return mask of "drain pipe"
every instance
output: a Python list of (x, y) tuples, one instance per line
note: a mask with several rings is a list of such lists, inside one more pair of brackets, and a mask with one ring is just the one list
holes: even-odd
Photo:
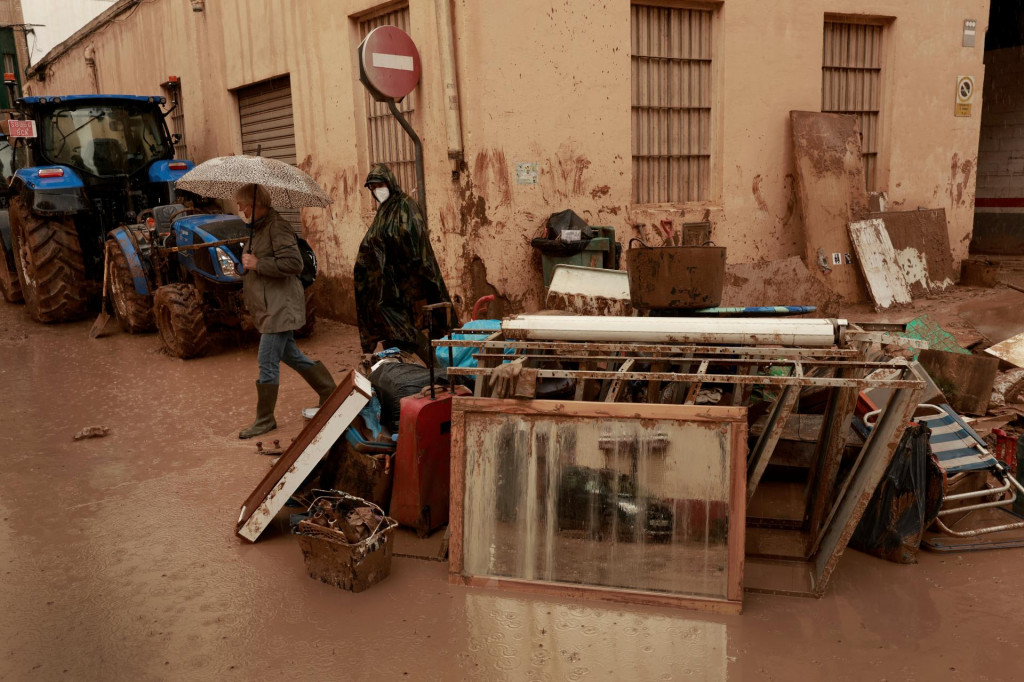
[(455, 162), (452, 173), (452, 180), (457, 182), (461, 163), (464, 156), (462, 131), (461, 126), (459, 93), (456, 72), (456, 61), (452, 14), (449, 0), (437, 0), (435, 2), (442, 75), (444, 88), (446, 124), (448, 143), (448, 157)]

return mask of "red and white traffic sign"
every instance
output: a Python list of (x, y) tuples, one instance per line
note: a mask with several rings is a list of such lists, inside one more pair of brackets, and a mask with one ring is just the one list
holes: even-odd
[(37, 137), (36, 121), (28, 120), (21, 120), (13, 119), (9, 121), (9, 137), (14, 138), (33, 138)]
[(393, 26), (381, 26), (371, 31), (359, 46), (357, 50), (360, 68), (360, 80), (378, 102), (390, 99), (399, 101), (409, 94), (418, 84), (421, 73), (421, 67), (419, 53), (412, 39), (402, 30)]

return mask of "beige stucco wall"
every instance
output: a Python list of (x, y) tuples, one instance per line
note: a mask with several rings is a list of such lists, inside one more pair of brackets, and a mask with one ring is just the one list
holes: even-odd
[[(623, 243), (636, 234), (632, 226), (668, 218), (695, 220), (710, 208), (716, 242), (729, 248), (730, 263), (800, 255), (802, 227), (793, 189), (789, 110), (820, 110), (824, 12), (894, 17), (887, 29), (880, 178), (894, 208), (943, 207), (947, 212), (954, 258), (965, 258), (971, 227), (981, 103), (971, 118), (953, 118), (956, 76), (973, 75), (983, 85), (982, 39), (988, 14), (988, 0), (932, 0), (926, 3), (883, 0), (774, 0), (727, 0), (705, 6), (716, 7), (713, 199), (704, 205), (631, 207), (629, 2), (602, 3), (523, 0), (513, 3), (452, 0), (466, 161), (455, 182), (448, 157), (434, 0), (411, 0), (411, 31), (420, 49), (424, 71), (414, 123), (424, 140), (430, 222), (434, 244), (451, 289), (468, 305), (483, 293), (499, 293), (506, 309), (535, 309), (541, 302), (540, 264), (528, 244), (550, 213), (570, 207), (593, 224), (613, 225)], [(355, 78), (356, 28), (351, 16), (376, 6), (371, 0), (217, 0), (196, 14), (186, 2), (160, 1), (141, 5), (124, 22), (107, 25), (51, 65), (45, 82), (33, 84), (34, 94), (72, 92), (87, 80), (82, 50), (94, 46), (103, 92), (157, 92), (168, 74), (181, 75), (190, 151), (196, 160), (240, 151), (236, 106), (231, 89), (286, 73), (291, 76), (299, 160), (332, 194), (336, 203), (329, 211), (306, 210), (303, 225), (323, 265), (322, 304), (335, 315), (352, 319), (351, 271), (356, 249), (374, 208), (361, 186), (368, 165), (361, 86)], [(515, 184), (515, 162), (538, 162), (541, 180), (534, 186)], [(979, 20), (979, 47), (961, 48), (962, 23), (967, 17)]]

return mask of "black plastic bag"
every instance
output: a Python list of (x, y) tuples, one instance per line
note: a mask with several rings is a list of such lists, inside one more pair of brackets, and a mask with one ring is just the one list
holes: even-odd
[(917, 423), (906, 430), (880, 483), (873, 495), (849, 543), (849, 547), (898, 563), (916, 563), (916, 557), (924, 532), (936, 518), (942, 502), (942, 473), (930, 452), (929, 441), (931, 431), (922, 423)]
[[(584, 250), (592, 239), (596, 236), (596, 232), (581, 218), (570, 209), (551, 214), (547, 222), (546, 238), (536, 238), (531, 241), (532, 246), (547, 255), (557, 257), (565, 257), (574, 255)], [(566, 230), (581, 230), (581, 239), (577, 241), (561, 241), (561, 233)]]

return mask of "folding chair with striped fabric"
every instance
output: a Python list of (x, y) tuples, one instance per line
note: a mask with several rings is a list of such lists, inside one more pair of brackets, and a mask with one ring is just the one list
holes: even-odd
[[(1001, 462), (986, 448), (984, 440), (947, 404), (937, 405), (920, 405), (918, 413), (927, 408), (932, 414), (918, 415), (913, 419), (926, 423), (931, 431), (930, 446), (946, 476), (946, 487), (972, 472), (987, 470), (1002, 483), (1002, 487), (987, 487), (969, 492), (945, 495), (935, 524), (944, 533), (957, 537), (969, 537), (994, 532), (1024, 528), (1024, 521), (963, 531), (954, 531), (943, 522), (944, 516), (965, 514), (975, 510), (998, 507), (1011, 507), (1018, 492), (1024, 493), (1024, 489)], [(949, 504), (982, 499), (986, 501), (958, 506)]]

